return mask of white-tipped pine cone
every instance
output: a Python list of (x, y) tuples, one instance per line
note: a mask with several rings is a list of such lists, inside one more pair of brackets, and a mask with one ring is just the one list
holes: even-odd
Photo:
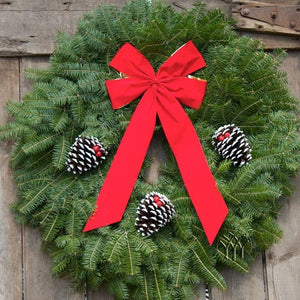
[(174, 206), (166, 196), (157, 192), (151, 192), (145, 196), (145, 198), (141, 200), (139, 207), (137, 209), (137, 216), (135, 225), (138, 227), (138, 231), (140, 232), (142, 236), (149, 236), (164, 226), (169, 222), (170, 222), (175, 212)]
[(212, 143), (215, 148), (222, 157), (228, 159), (232, 160), (234, 166), (242, 167), (244, 165), (249, 163), (252, 158), (251, 153), (251, 149), (245, 136), (242, 130), (234, 124), (228, 124), (230, 125), (225, 125), (219, 128), (215, 133), (212, 138)]
[(71, 147), (66, 164), (68, 166), (67, 170), (76, 174), (80, 174), (89, 170), (95, 168), (105, 160), (108, 153), (107, 151), (99, 141), (98, 139), (93, 137), (87, 138), (78, 135), (74, 143)]

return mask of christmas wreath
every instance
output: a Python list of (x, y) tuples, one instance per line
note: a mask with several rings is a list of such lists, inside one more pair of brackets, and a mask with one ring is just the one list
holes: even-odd
[[(129, 3), (121, 10), (113, 6), (101, 6), (81, 19), (76, 35), (70, 37), (62, 33), (58, 37), (58, 43), (47, 70), (36, 70), (28, 74), (36, 83), (21, 103), (9, 102), (6, 109), (15, 120), (0, 129), (1, 140), (16, 139), (10, 161), (18, 188), (19, 201), (13, 205), (13, 210), (20, 223), (38, 226), (42, 233), (43, 244), (53, 259), (52, 274), (63, 276), (70, 275), (74, 284), (79, 287), (96, 288), (103, 283), (118, 299), (192, 299), (195, 285), (202, 282), (224, 289), (227, 285), (218, 270), (227, 266), (244, 273), (262, 249), (266, 249), (280, 238), (281, 232), (276, 222), (283, 195), (290, 195), (292, 188), (289, 178), (295, 174), (299, 165), (299, 139), (297, 135), (297, 102), (288, 92), (286, 75), (277, 69), (284, 56), (284, 51), (275, 51), (271, 54), (265, 53), (261, 43), (246, 37), (239, 37), (232, 29), (232, 25), (219, 10), (206, 11), (202, 3), (196, 3), (192, 10), (177, 12), (167, 5), (137, 0)], [(221, 227), (216, 237), (208, 239), (185, 187), (175, 159), (179, 155), (192, 161), (199, 160), (198, 154), (191, 157), (189, 149), (196, 143), (182, 145), (180, 153), (170, 151), (169, 139), (161, 139), (170, 158), (161, 166), (158, 180), (150, 184), (145, 181), (145, 172), (152, 159), (147, 157), (140, 170), (122, 220), (111, 225), (83, 232), (86, 222), (94, 219), (101, 207), (95, 210), (96, 197), (104, 182), (120, 143), (140, 100), (136, 100), (113, 111), (106, 81), (128, 82), (129, 75), (108, 65), (125, 45), (141, 59), (147, 60), (156, 72), (169, 59), (191, 46), (204, 67), (201, 55), (206, 63), (206, 67), (194, 69), (187, 80), (196, 87), (188, 92), (203, 97), (197, 87), (207, 81), (205, 96), (200, 108), (182, 106), (191, 122), (205, 153), (200, 159), (207, 162), (218, 188), (224, 200)], [(143, 137), (137, 135), (126, 146), (128, 151), (122, 159), (133, 161)], [(119, 170), (118, 179), (112, 187), (116, 190), (127, 183), (131, 166)], [(166, 130), (160, 117), (154, 122), (155, 132)], [(154, 76), (149, 86), (154, 90), (162, 79)], [(134, 56), (123, 54), (125, 70)], [(206, 184), (193, 185), (201, 196)], [(203, 192), (202, 203), (214, 201)], [(208, 217), (212, 221), (219, 210), (217, 206)], [(118, 199), (108, 198), (106, 203), (118, 203)], [(140, 117), (147, 119), (147, 111), (140, 111)], [(195, 176), (204, 177), (201, 171)], [(181, 56), (189, 60), (191, 55)], [(174, 74), (179, 70), (173, 67)]]

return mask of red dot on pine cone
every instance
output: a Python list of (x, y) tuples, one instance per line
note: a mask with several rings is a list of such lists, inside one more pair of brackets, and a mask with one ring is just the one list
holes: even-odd
[(225, 138), (227, 138), (231, 135), (230, 132), (226, 132), (224, 135)]
[(221, 141), (223, 141), (225, 139), (224, 134), (223, 136), (222, 134), (218, 136), (218, 140)]
[(159, 199), (156, 203), (158, 207), (162, 206), (163, 204)]
[(100, 150), (100, 147), (97, 145), (93, 147), (93, 149), (97, 154)]
[(157, 203), (159, 201), (160, 201), (159, 195), (158, 197), (157, 195), (153, 197), (154, 202)]
[(98, 157), (100, 157), (102, 155), (101, 151), (97, 151), (99, 152), (96, 152), (95, 156)]

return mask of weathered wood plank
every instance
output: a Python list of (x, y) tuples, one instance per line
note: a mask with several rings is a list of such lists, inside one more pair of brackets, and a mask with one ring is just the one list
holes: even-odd
[(257, 32), (259, 33), (251, 32), (243, 32), (242, 34), (254, 39), (259, 40), (263, 43), (266, 50), (270, 50), (278, 48), (289, 50), (299, 50), (300, 48), (300, 35), (299, 37), (295, 36), (288, 36), (284, 35), (278, 36), (270, 34), (263, 33)]
[(127, 0), (38, 0), (40, 1), (32, 0), (0, 0), (0, 10), (11, 11), (61, 11), (65, 10), (72, 11), (88, 11), (94, 8), (100, 4), (114, 4), (123, 5)]
[(48, 300), (52, 299), (77, 300), (84, 300), (84, 292), (77, 292), (73, 290), (69, 281), (58, 278), (52, 278), (50, 269), (51, 267), (51, 262), (48, 254), (40, 252), (41, 240), (39, 229), (34, 229), (27, 226), (24, 229), (24, 292), (25, 300), (42, 299)]
[[(205, 3), (207, 9), (213, 9), (218, 8), (225, 12), (225, 14), (229, 16), (231, 13), (231, 7), (229, 3), (223, 0), (203, 0), (200, 2)], [(197, 1), (193, 0), (165, 0), (162, 2), (171, 4), (177, 9), (191, 9), (195, 6), (192, 5)]]
[(272, 4), (285, 5), (298, 5), (299, 3), (299, 1), (297, 0), (256, 0), (257, 2), (261, 2), (268, 3), (274, 5)]
[[(10, 7), (16, 7), (12, 10), (7, 10), (0, 9), (0, 20), (2, 25), (0, 28), (0, 56), (14, 56), (37, 55), (48, 55), (52, 53), (55, 47), (55, 37), (58, 31), (63, 31), (69, 34), (75, 34), (78, 20), (89, 10), (93, 9), (100, 3), (108, 4), (113, 3), (120, 6), (127, 2), (127, 0), (115, 1), (111, 0), (93, 1), (90, 4), (88, 0), (74, 2), (69, 0), (61, 1), (51, 1), (47, 0), (41, 1), (26, 1), (4, 1), (5, 3), (11, 2)], [(6, 3), (1, 5), (7, 7)], [(66, 5), (69, 7), (67, 10)]]
[(0, 33), (0, 56), (13, 56), (36, 55), (47, 55), (53, 52), (55, 45), (55, 35), (61, 30), (69, 34), (75, 33), (76, 27), (76, 22), (83, 16), (84, 12), (80, 11), (33, 11), (0, 11), (0, 19), (3, 25), (5, 23), (5, 31), (1, 30)]
[[(32, 0), (28, 1), (24, 1), (9, 0), (0, 2), (0, 17), (1, 23), (6, 25), (0, 28), (0, 56), (48, 55), (52, 53), (55, 47), (55, 35), (61, 30), (69, 34), (73, 34), (76, 30), (76, 25), (79, 19), (88, 11), (96, 7), (99, 3), (112, 4), (120, 6), (124, 5), (129, 0), (122, 0), (118, 1), (114, 0), (91, 1), (85, 0), (78, 1), (62, 0), (51, 1), (45, 0), (37, 2)], [(240, 16), (240, 13), (232, 13), (238, 20), (237, 26), (240, 31), (245, 29), (263, 32), (268, 28), (273, 32), (282, 32), (282, 28), (245, 18)], [(229, 16), (231, 13), (231, 4), (238, 3), (256, 2), (247, 0), (241, 1), (233, 0), (232, 2), (221, 0), (203, 0), (207, 5), (208, 10), (217, 7), (223, 10)], [(296, 49), (300, 48), (300, 42), (299, 37), (279, 36), (275, 38), (278, 42), (280, 47), (292, 49)], [(194, 0), (179, 0), (175, 1), (171, 0), (165, 0), (166, 3), (172, 3), (174, 7), (178, 9), (182, 8), (189, 9), (193, 7)], [(260, 39), (266, 44), (266, 48), (269, 49), (276, 47), (273, 36), (267, 35), (259, 35), (255, 37)], [(290, 0), (288, 4), (295, 4), (295, 0)], [(274, 0), (274, 4), (282, 2)]]
[(221, 0), (223, 1), (234, 4), (257, 4), (266, 3), (270, 5), (270, 6), (275, 5), (298, 5), (299, 3), (299, 1), (297, 0)]
[(299, 99), (300, 99), (300, 51), (289, 51), (287, 57), (284, 61), (281, 66), (281, 69), (287, 73), (288, 79), (288, 84), (292, 95)]
[[(280, 213), (278, 221), (283, 231), (284, 235), (282, 240), (271, 248), (266, 254), (269, 298), (273, 300), (285, 300), (283, 299), (295, 300), (299, 299), (300, 291), (300, 225), (300, 174), (293, 180), (297, 188), (291, 197), (285, 201)], [(300, 98), (300, 51), (289, 53), (287, 59), (283, 63), (281, 68), (287, 72), (289, 84), (292, 94), (299, 98)]]
[[(8, 165), (9, 156), (11, 151), (11, 143), (0, 143), (0, 218), (1, 222), (0, 231), (0, 298), (9, 300), (22, 299), (22, 243), (21, 226), (16, 223), (10, 211), (10, 204), (16, 200), (15, 189), (11, 171)], [(0, 59), (0, 124), (3, 125), (9, 120), (4, 108), (6, 102), (10, 99), (14, 99), (19, 100), (19, 66), (18, 59)]]
[(33, 0), (0, 0), (0, 9), (3, 11), (50, 11), (57, 10), (61, 11), (66, 10), (71, 11), (75, 10), (86, 11), (91, 9), (97, 6), (102, 1), (96, 0), (82, 0), (78, 1), (66, 0), (41, 0), (37, 1)]
[[(260, 5), (254, 4), (243, 5), (239, 5), (233, 6), (232, 10), (232, 14), (233, 18), (237, 20), (236, 27), (240, 30), (253, 31), (265, 33), (291, 35), (300, 36), (300, 32), (295, 30), (294, 29), (279, 25), (280, 23), (276, 23), (276, 21), (280, 16), (283, 22), (285, 16), (281, 16), (279, 11), (277, 18), (275, 18), (273, 23), (271, 15), (271, 11), (275, 8), (269, 8), (270, 4), (262, 3)], [(264, 16), (266, 21), (260, 19), (260, 20), (256, 19), (255, 14), (252, 10), (255, 10), (258, 9), (263, 12), (265, 12), (266, 16)], [(293, 6), (293, 12), (296, 12), (296, 9), (300, 8), (300, 6), (296, 5), (297, 6)], [(248, 9), (247, 14), (245, 13)], [(292, 19), (292, 20), (297, 21)]]
[(227, 283), (227, 291), (222, 291), (213, 286), (211, 293), (211, 299), (216, 300), (246, 300), (261, 299), (265, 299), (264, 280), (264, 276), (262, 259), (261, 254), (250, 268), (250, 272), (246, 274), (242, 274), (235, 271), (231, 269), (225, 269), (222, 273)]
[[(300, 32), (289, 28), (250, 18), (250, 16), (244, 15), (242, 14), (244, 5), (251, 6), (257, 6), (257, 5), (261, 7), (265, 6), (284, 5), (294, 5), (299, 4), (299, 2), (292, 0), (283, 1), (279, 0), (266, 1), (236, 0), (232, 0), (232, 16), (236, 21), (235, 28), (240, 31), (253, 38), (261, 40), (265, 45), (266, 49), (282, 48), (289, 49), (300, 49)], [(272, 20), (270, 17), (270, 22)]]
[[(47, 253), (43, 253), (40, 251), (41, 241), (39, 230), (26, 226), (24, 229), (24, 292), (25, 300), (42, 299), (57, 299), (84, 300), (84, 292), (75, 292), (71, 287), (68, 281), (57, 278), (53, 278), (50, 271), (51, 265), (51, 261)], [(48, 57), (34, 57), (30, 58), (22, 58), (20, 66), (21, 77), (21, 97), (28, 91), (32, 83), (24, 78), (24, 70), (28, 68), (44, 68), (48, 66)]]
[(300, 232), (299, 228), (300, 218), (300, 206), (299, 202), (300, 194), (300, 174), (295, 181), (298, 187), (296, 191), (284, 205), (279, 218), (279, 223), (284, 232), (284, 236), (280, 243), (273, 246), (267, 253), (267, 271), (268, 281), (269, 299), (276, 300), (286, 299), (293, 300), (299, 299), (300, 291)]
[(112, 300), (116, 299), (103, 288), (101, 287), (100, 286), (99, 290), (95, 291), (89, 291), (88, 294), (87, 300), (100, 300), (98, 299), (105, 300)]

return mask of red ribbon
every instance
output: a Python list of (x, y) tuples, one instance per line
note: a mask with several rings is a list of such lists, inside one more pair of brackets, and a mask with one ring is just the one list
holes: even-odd
[(109, 65), (127, 76), (126, 78), (106, 81), (106, 86), (111, 99), (113, 109), (117, 109), (128, 104), (141, 95), (143, 95), (134, 113), (120, 144), (98, 197), (94, 214), (90, 217), (84, 229), (85, 232), (117, 222), (121, 220), (142, 165), (155, 128), (157, 114), (170, 146), (174, 154), (186, 188), (201, 222), (210, 244), (212, 244), (228, 212), (228, 209), (217, 187), (209, 168), (195, 129), (179, 102), (195, 109), (199, 109), (205, 93), (206, 81), (185, 77), (206, 65), (204, 60), (191, 40), (175, 52), (167, 61), (163, 63), (156, 74), (149, 62), (138, 50), (128, 43), (124, 44), (112, 60)]

